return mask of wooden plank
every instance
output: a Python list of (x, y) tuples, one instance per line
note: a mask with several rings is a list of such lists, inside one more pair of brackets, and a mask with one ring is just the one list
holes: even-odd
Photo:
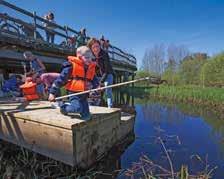
[[(10, 50), (8, 50), (0, 49), (0, 59), (12, 59), (20, 61), (25, 61), (24, 56), (23, 58), (23, 53)], [(36, 56), (40, 59), (45, 63), (57, 64), (61, 64), (67, 59), (63, 58), (51, 57), (36, 55)]]
[(4, 100), (0, 102), (0, 138), (13, 143), (24, 147), (54, 159), (73, 166), (77, 165), (82, 168), (87, 168), (95, 162), (110, 149), (114, 145), (124, 138), (129, 132), (133, 130), (134, 121), (132, 116), (125, 116), (121, 121), (121, 116), (120, 109), (100, 107), (94, 106), (89, 109), (93, 115), (93, 119), (88, 121), (82, 121), (76, 116), (72, 117), (61, 115), (58, 109), (49, 109), (49, 102), (43, 101), (36, 101), (29, 103), (21, 103), (5, 101)]
[[(8, 39), (5, 37), (0, 37), (0, 41), (6, 42), (9, 43), (9, 42), (12, 44), (21, 46), (29, 48), (31, 45), (31, 48), (36, 50), (41, 56), (45, 55), (58, 58), (60, 54), (63, 59), (63, 55), (65, 59), (67, 55), (72, 55), (73, 53), (73, 51), (66, 50), (62, 48), (51, 46), (49, 47), (48, 45), (50, 44), (44, 44), (46, 43), (42, 41), (39, 45), (36, 42), (32, 43), (23, 39), (13, 39), (15, 38)], [(127, 69), (132, 73), (137, 70), (136, 65), (130, 61), (129, 61), (127, 57), (117, 54), (115, 55), (119, 55), (121, 57), (126, 59), (126, 61), (124, 60), (114, 59), (113, 55), (113, 51), (108, 53), (112, 54), (110, 58), (113, 66), (117, 69), (114, 69), (120, 71), (124, 71)], [(122, 67), (122, 70), (119, 69)], [(4, 39), (5, 38), (7, 39)], [(17, 48), (18, 50), (18, 47)]]
[(26, 148), (33, 151), (41, 154), (70, 165), (74, 165), (73, 156), (73, 148), (72, 131), (56, 127), (41, 123), (34, 122), (29, 120), (23, 119), (18, 118), (14, 116), (13, 112), (3, 113), (5, 112), (0, 112), (0, 138), (7, 141)]
[[(0, 49), (0, 60), (4, 63), (6, 59), (10, 60), (10, 59), (14, 60), (23, 61), (25, 60), (23, 56), (23, 53), (10, 50), (2, 49)], [(67, 58), (50, 57), (49, 56), (35, 55), (45, 63), (52, 64), (59, 64), (59, 65), (63, 63), (66, 59)], [(124, 64), (121, 62), (113, 60), (112, 63), (114, 70), (121, 71), (127, 71), (131, 73), (132, 73), (136, 70), (132, 68), (132, 67), (127, 64)]]
[(133, 133), (134, 133), (135, 116), (136, 115), (132, 115), (127, 113), (123, 113), (122, 112), (121, 117), (119, 132), (119, 137), (118, 135), (119, 139), (123, 140), (121, 139), (123, 139), (128, 135), (126, 134)]
[(46, 42), (41, 40), (36, 40), (32, 38), (24, 38), (17, 36), (13, 36), (9, 34), (3, 34), (3, 32), (0, 36), (0, 41), (6, 45), (18, 46), (21, 47), (26, 48), (33, 51), (39, 51), (42, 53), (48, 53), (52, 56), (58, 55), (65, 56), (69, 54), (74, 54), (74, 49), (65, 48), (60, 46), (60, 45), (53, 44), (49, 45), (50, 44)]
[(100, 117), (102, 118), (97, 120), (92, 120), (86, 125), (77, 126), (73, 129), (74, 135), (75, 157), (77, 165), (81, 167), (82, 168), (86, 168), (95, 162), (112, 147), (115, 143), (119, 141), (118, 134), (118, 132), (120, 124), (120, 113), (116, 113), (112, 114), (109, 114), (104, 117)]
[[(65, 129), (69, 129), (69, 130), (76, 125), (81, 125), (81, 123), (85, 123), (86, 121), (81, 120), (78, 114), (71, 117), (69, 116), (62, 115), (59, 110), (60, 109), (52, 109), (51, 106), (50, 102), (46, 101), (31, 101), (33, 102), (25, 103), (21, 103), (5, 104), (1, 101), (0, 108), (0, 112), (4, 112), (6, 115), (9, 113), (15, 117), (23, 120), (28, 120), (42, 124), (45, 124)], [(93, 119), (99, 120), (109, 114), (111, 114), (115, 113), (121, 109), (112, 108), (112, 109), (101, 107), (90, 107), (90, 110), (93, 115)]]

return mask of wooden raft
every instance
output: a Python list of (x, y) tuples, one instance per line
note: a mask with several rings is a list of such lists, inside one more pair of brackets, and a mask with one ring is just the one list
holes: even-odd
[(129, 114), (121, 115), (120, 109), (114, 108), (111, 109), (102, 107), (90, 107), (90, 110), (93, 116), (91, 120), (87, 121), (80, 120), (79, 115), (69, 116), (65, 116), (60, 113), (59, 109), (52, 109), (49, 102), (43, 101), (39, 101), (27, 103), (8, 103), (1, 101), (0, 106), (0, 138), (4, 140), (26, 148), (69, 165), (73, 166), (77, 166), (81, 168), (87, 168), (95, 162), (112, 147), (126, 137), (129, 133), (133, 131), (134, 123), (134, 116)]

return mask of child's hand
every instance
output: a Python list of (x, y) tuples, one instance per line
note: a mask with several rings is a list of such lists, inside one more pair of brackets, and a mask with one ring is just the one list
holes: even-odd
[(52, 102), (55, 101), (55, 96), (53, 94), (49, 94), (48, 100)]
[[(100, 83), (97, 88), (101, 88), (105, 86), (104, 85)], [(103, 89), (99, 89), (98, 91), (99, 93), (103, 92)]]
[(98, 87), (96, 88), (99, 88), (104, 87), (104, 83), (99, 83)]

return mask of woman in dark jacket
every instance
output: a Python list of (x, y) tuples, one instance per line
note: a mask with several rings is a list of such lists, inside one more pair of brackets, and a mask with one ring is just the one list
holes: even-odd
[[(114, 74), (108, 53), (103, 50), (100, 45), (100, 43), (97, 39), (93, 38), (88, 42), (88, 46), (92, 51), (93, 53), (96, 58), (97, 66), (96, 70), (97, 76), (100, 76), (100, 84), (104, 83), (105, 86), (112, 85), (113, 83), (113, 72)], [(112, 95), (112, 90), (113, 89), (109, 88), (105, 90), (107, 98), (107, 104), (109, 108), (111, 108), (113, 104)]]

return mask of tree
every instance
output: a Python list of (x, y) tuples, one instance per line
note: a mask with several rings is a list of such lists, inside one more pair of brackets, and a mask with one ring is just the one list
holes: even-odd
[(165, 58), (165, 46), (162, 44), (158, 45), (154, 45), (151, 49), (147, 49), (145, 52), (142, 63), (142, 70), (158, 75), (161, 75), (163, 71), (164, 64)]
[(207, 61), (208, 62), (204, 64), (201, 70), (200, 77), (200, 78), (202, 82), (203, 86), (212, 86), (223, 87), (224, 85), (224, 54), (221, 54), (214, 57)]
[[(141, 70), (138, 70), (136, 74), (136, 79), (147, 77), (151, 75), (150, 73), (144, 70), (145, 71)], [(144, 81), (138, 82), (138, 84), (136, 85), (141, 86), (148, 86), (149, 84), (150, 83), (146, 80)]]
[(172, 44), (168, 46), (167, 50), (168, 62), (166, 64), (165, 70), (163, 74), (163, 78), (173, 85), (177, 84), (179, 80), (178, 72), (179, 66), (181, 62), (185, 58), (190, 54), (189, 50), (183, 45), (177, 46)]
[(168, 61), (173, 61), (173, 64), (177, 66), (179, 65), (182, 60), (186, 57), (190, 55), (190, 53), (187, 47), (183, 45), (181, 45), (177, 46), (172, 44), (170, 45), (169, 45), (167, 49)]
[(197, 85), (201, 84), (200, 75), (201, 70), (203, 65), (205, 64), (207, 60), (205, 59), (198, 58), (194, 58), (188, 57), (190, 58), (185, 58), (182, 62), (180, 66), (179, 73), (180, 79), (183, 84), (193, 84)]

